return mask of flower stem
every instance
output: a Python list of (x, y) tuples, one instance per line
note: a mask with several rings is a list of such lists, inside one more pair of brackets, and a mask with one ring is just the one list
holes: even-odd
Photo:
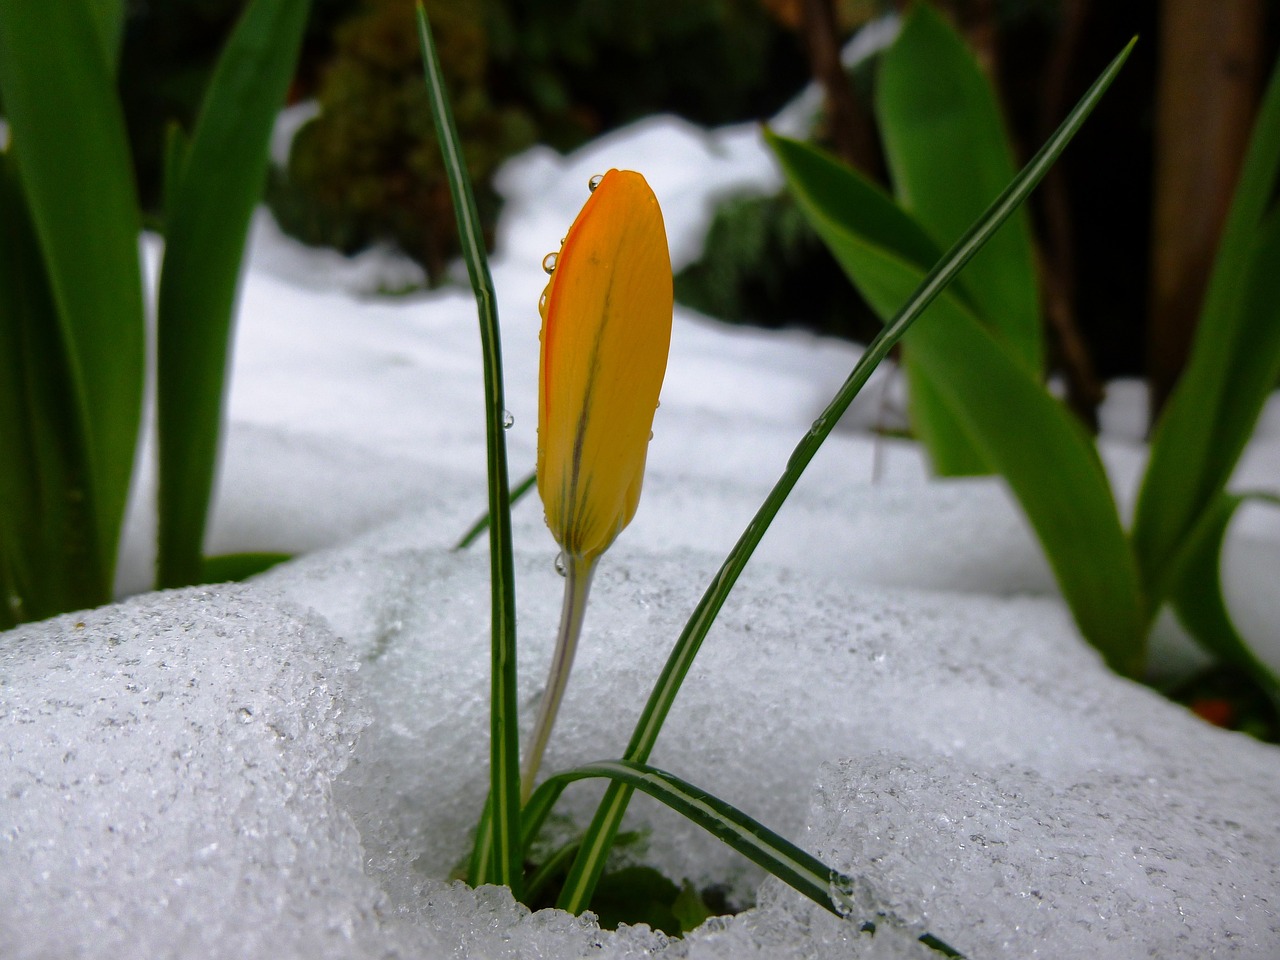
[(521, 805), (528, 801), (567, 683), (584, 619), (585, 611), (596, 558), (565, 557), (565, 590), (556, 646), (538, 716), (529, 747), (525, 753), (521, 782)]

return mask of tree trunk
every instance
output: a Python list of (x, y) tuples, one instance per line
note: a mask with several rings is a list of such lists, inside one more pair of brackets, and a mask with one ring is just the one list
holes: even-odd
[(858, 99), (841, 62), (840, 37), (833, 0), (801, 0), (801, 20), (804, 39), (813, 75), (823, 91), (826, 105), (827, 134), (837, 155), (848, 164), (873, 179), (884, 182), (883, 164), (873, 120), (867, 106)]
[(1218, 241), (1255, 116), (1262, 66), (1264, 0), (1162, 0), (1155, 156), (1152, 267), (1147, 347), (1153, 423), (1185, 366)]

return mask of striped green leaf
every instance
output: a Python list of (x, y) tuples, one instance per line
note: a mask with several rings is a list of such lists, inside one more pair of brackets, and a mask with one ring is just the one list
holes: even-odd
[[(842, 894), (853, 886), (853, 881), (728, 803), (663, 770), (641, 763), (618, 760), (594, 762), (550, 777), (531, 797), (529, 807), (539, 823), (568, 783), (589, 778), (605, 778), (643, 792), (690, 820), (775, 877), (837, 916), (847, 917), (849, 906)], [(938, 937), (925, 933), (920, 940), (948, 957), (962, 956)], [(853, 921), (874, 927), (877, 917), (849, 917)]]
[(426, 78), (434, 121), (450, 185), (461, 247), (477, 302), (484, 367), (487, 445), (492, 606), (490, 797), (480, 824), (472, 860), (471, 880), (474, 886), (487, 881), (505, 884), (519, 899), (522, 879), (520, 777), (516, 658), (514, 568), (504, 418), (505, 407), (496, 296), (488, 265), (480, 222), (438, 56), (422, 2), (417, 3), (417, 16)]

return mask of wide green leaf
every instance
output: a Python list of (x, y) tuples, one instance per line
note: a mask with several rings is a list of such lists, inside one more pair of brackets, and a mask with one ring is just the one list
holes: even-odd
[(899, 357), (907, 385), (908, 415), (913, 434), (926, 450), (932, 472), (937, 476), (953, 477), (988, 475), (993, 469), (961, 419), (955, 415), (943, 394), (939, 392), (915, 357), (915, 351), (904, 345)]
[[(928, 236), (923, 226), (874, 183), (858, 174), (850, 181), (843, 169), (817, 164), (807, 172), (812, 193), (825, 197), (830, 207), (844, 217), (853, 218), (869, 243), (892, 252), (893, 256), (915, 267), (920, 278), (941, 258), (942, 249)], [(940, 475), (965, 475), (990, 473), (991, 467), (964, 424), (953, 414), (948, 404), (911, 358), (911, 334), (904, 339), (905, 372), (908, 379), (911, 420), (918, 437), (928, 450), (933, 468)], [(903, 304), (900, 288), (883, 289), (874, 275), (860, 270), (850, 277), (881, 320), (887, 323)], [(943, 292), (923, 316), (959, 309), (973, 312), (976, 303), (956, 284)]]
[[(876, 85), (876, 111), (896, 196), (940, 248), (948, 246), (977, 219), (1014, 176), (1016, 169), (993, 87), (956, 31), (928, 3), (919, 3), (905, 19), (899, 37), (883, 55)], [(981, 321), (1005, 340), (1012, 353), (1035, 376), (1043, 374), (1044, 348), (1033, 246), (1028, 214), (1019, 209), (973, 259), (957, 280)]]
[[(60, 0), (56, 3), (0, 2), (0, 80), (11, 137), (10, 157), (38, 240), (59, 329), (65, 366), (66, 423), (39, 424), (39, 430), (69, 429), (84, 443), (84, 480), (73, 492), (86, 501), (82, 516), (95, 527), (83, 535), (97, 555), (92, 568), (109, 593), (134, 460), (140, 418), (144, 362), (144, 323), (138, 251), (139, 218), (124, 124), (98, 20), (87, 0)], [(47, 331), (34, 332), (41, 350), (55, 342)]]
[(84, 494), (88, 487), (87, 453), (54, 302), (35, 230), (8, 154), (0, 152), (0, 448), (5, 454), (0, 461), (0, 623), (0, 629), (74, 609), (98, 605), (109, 600), (110, 584), (104, 574), (96, 544), (97, 524), (92, 514), (94, 503)]
[(1280, 202), (1280, 64), (1272, 76), (1258, 119), (1217, 255), (1188, 364), (1163, 413), (1152, 438), (1150, 458), (1137, 506), (1132, 537), (1148, 589), (1157, 602), (1168, 593), (1172, 562), (1184, 542), (1224, 488), (1268, 398), (1280, 377)]
[(253, 210), (260, 199), (265, 178), (271, 130), (292, 79), (310, 0), (253, 0), (226, 44), (212, 77), (189, 147), (172, 139), (166, 191), (166, 242), (158, 296), (157, 401), (159, 456), (159, 514), (158, 585), (177, 586), (199, 581), (206, 519), (216, 471), (228, 352), (246, 235)]
[[(969, 310), (943, 295), (904, 338), (926, 380), (954, 413), (985, 457), (1006, 479), (1040, 539), (1060, 587), (1084, 634), (1120, 672), (1133, 673), (1141, 666), (1145, 613), (1133, 558), (1120, 523), (1111, 488), (1090, 438), (1016, 357), (1006, 343), (984, 327)], [(869, 185), (848, 168), (806, 144), (774, 137), (773, 146), (790, 187), (813, 226), (870, 303), (904, 303), (923, 277), (923, 270), (877, 240), (887, 235), (881, 218), (864, 224), (865, 206), (847, 198), (867, 195)]]

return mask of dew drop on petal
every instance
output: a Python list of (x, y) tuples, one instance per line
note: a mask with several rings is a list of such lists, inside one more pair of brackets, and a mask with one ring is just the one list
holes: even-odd
[(538, 308), (540, 314), (545, 320), (548, 298), (547, 292), (544, 290), (539, 299)]
[(542, 261), (542, 267), (547, 274), (552, 274), (556, 267), (558, 256), (558, 252), (553, 252), (546, 255)]
[(510, 411), (504, 409), (502, 413), (502, 424), (504, 429), (509, 429), (513, 426), (515, 421), (513, 416)]
[(567, 574), (567, 569), (564, 554), (561, 550), (557, 555), (554, 562), (555, 570), (561, 577), (565, 577)]
[(599, 185), (603, 179), (603, 174), (596, 174), (591, 177), (588, 183), (589, 190), (593, 192)]

